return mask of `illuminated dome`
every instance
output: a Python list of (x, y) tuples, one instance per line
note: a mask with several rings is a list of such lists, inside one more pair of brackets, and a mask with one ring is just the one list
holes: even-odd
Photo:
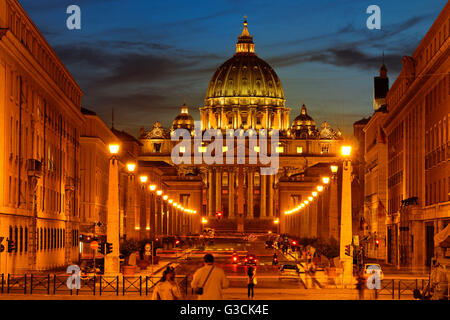
[(172, 129), (174, 130), (182, 128), (182, 129), (193, 130), (194, 128), (194, 121), (193, 117), (189, 114), (188, 109), (185, 102), (181, 109), (181, 113), (175, 118), (172, 125)]
[(214, 74), (208, 86), (206, 97), (206, 106), (240, 106), (259, 105), (279, 107), (283, 107), (285, 102), (283, 89), (279, 78), (276, 73), (270, 65), (255, 54), (254, 47), (253, 38), (249, 33), (247, 27), (247, 21), (244, 21), (244, 27), (236, 45), (236, 52), (233, 57), (220, 66)]
[(300, 138), (311, 138), (318, 137), (319, 133), (316, 127), (315, 121), (307, 113), (307, 109), (304, 103), (301, 108), (300, 116), (297, 116), (293, 122), (291, 130), (294, 136)]

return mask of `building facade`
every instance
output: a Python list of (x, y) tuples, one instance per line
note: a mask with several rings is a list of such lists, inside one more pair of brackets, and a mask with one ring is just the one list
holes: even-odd
[(7, 240), (14, 240), (17, 249), (10, 253), (6, 250), (0, 253), (0, 272), (20, 272), (31, 269), (35, 270), (51, 268), (65, 265), (78, 258), (79, 210), (80, 181), (79, 177), (80, 159), (80, 133), (84, 120), (80, 110), (82, 92), (77, 84), (20, 5), (14, 0), (0, 0), (0, 127), (2, 131), (0, 137), (0, 235), (3, 239), (2, 244), (7, 248)]
[[(181, 112), (174, 120), (171, 128), (165, 130), (158, 121), (151, 130), (141, 129), (140, 140), (142, 147), (139, 159), (149, 165), (161, 163), (174, 169), (173, 177), (194, 184), (199, 196), (199, 212), (209, 220), (208, 225), (220, 229), (233, 230), (260, 231), (274, 229), (273, 221), (280, 218), (287, 230), (293, 230), (292, 226), (287, 226), (281, 213), (294, 207), (297, 201), (306, 200), (300, 189), (308, 189), (300, 177), (308, 168), (320, 163), (332, 163), (338, 160), (338, 151), (343, 140), (340, 132), (334, 130), (325, 122), (319, 127), (308, 113), (306, 106), (302, 105), (292, 124), (290, 118), (290, 108), (286, 107), (284, 93), (279, 77), (270, 65), (256, 55), (253, 39), (248, 30), (246, 21), (238, 39), (234, 55), (219, 67), (212, 77), (207, 88), (204, 106), (200, 108), (201, 120), (197, 124), (190, 114), (186, 105), (182, 105)], [(227, 135), (242, 131), (241, 135), (262, 134), (266, 129), (269, 136), (273, 130), (279, 130), (278, 143), (274, 145), (269, 137), (268, 150), (270, 155), (276, 155), (279, 159), (278, 171), (268, 175), (261, 174), (261, 167), (266, 166), (259, 162), (250, 165), (249, 159), (259, 153), (263, 146), (245, 143), (245, 161), (239, 164), (235, 155), (234, 162), (196, 163), (190, 157), (191, 163), (176, 164), (173, 160), (173, 149), (177, 156), (185, 154), (205, 154), (211, 150), (211, 139), (204, 139), (199, 146), (193, 141), (180, 147), (178, 136), (174, 138), (177, 130), (186, 130), (188, 138), (213, 133), (214, 138), (223, 137), (224, 143), (214, 149), (214, 155), (223, 154), (226, 158), (229, 151), (238, 148), (236, 139), (230, 146), (225, 142)], [(285, 190), (282, 180), (298, 186)], [(328, 164), (325, 175), (330, 175)]]
[(382, 128), (387, 137), (387, 173), (388, 185), (386, 230), (387, 261), (398, 266), (426, 267), (430, 265), (431, 258), (434, 254), (434, 235), (443, 229), (450, 221), (450, 175), (449, 152), (450, 142), (449, 138), (450, 94), (450, 4), (447, 4), (415, 51), (412, 56), (405, 56), (402, 61), (404, 67), (387, 94), (387, 111)]

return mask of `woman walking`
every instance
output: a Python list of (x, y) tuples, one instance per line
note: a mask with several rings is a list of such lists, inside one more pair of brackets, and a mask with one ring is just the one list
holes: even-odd
[(256, 271), (253, 267), (249, 266), (247, 273), (248, 279), (248, 297), (249, 299), (253, 299), (254, 295), (254, 287), (257, 283), (256, 276)]
[(163, 273), (162, 277), (158, 284), (156, 285), (152, 295), (152, 300), (180, 300), (182, 297), (178, 286), (174, 280), (175, 278), (175, 273), (174, 268), (168, 267)]

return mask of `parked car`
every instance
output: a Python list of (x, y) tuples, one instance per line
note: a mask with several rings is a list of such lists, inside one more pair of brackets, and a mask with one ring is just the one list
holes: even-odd
[(300, 274), (304, 272), (303, 268), (299, 265), (290, 263), (292, 264), (284, 264), (280, 267), (279, 272), (280, 270), (279, 280), (286, 279), (298, 279), (300, 278)]

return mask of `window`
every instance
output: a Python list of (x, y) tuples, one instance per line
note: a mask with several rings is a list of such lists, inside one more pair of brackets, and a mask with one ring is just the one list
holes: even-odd
[(297, 152), (298, 154), (302, 154), (303, 152), (303, 147), (297, 147)]
[(161, 152), (161, 143), (154, 143), (154, 152), (157, 153)]
[(229, 182), (228, 178), (229, 176), (228, 177), (228, 172), (223, 172), (222, 177), (222, 186), (226, 186), (224, 187), (228, 186)]
[(327, 144), (323, 144), (325, 145), (322, 145), (321, 150), (322, 155), (324, 153), (329, 153), (329, 145)]
[(19, 246), (19, 250), (21, 254), (23, 251), (23, 229), (24, 228), (20, 227), (20, 231)]
[(254, 186), (260, 187), (258, 186), (260, 186), (260, 177), (259, 173), (255, 173), (254, 178)]
[(28, 244), (28, 228), (26, 227), (25, 226), (24, 242), (24, 251), (27, 252)]
[(18, 251), (18, 229), (16, 226), (14, 229), (14, 233), (15, 249), (15, 253), (19, 252)]

